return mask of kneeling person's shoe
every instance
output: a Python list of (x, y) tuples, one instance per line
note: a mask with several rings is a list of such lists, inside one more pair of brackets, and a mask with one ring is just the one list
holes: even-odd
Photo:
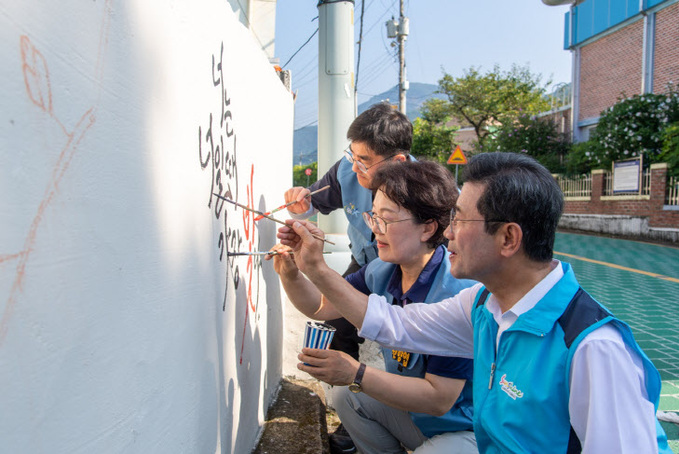
[(331, 454), (346, 454), (355, 453), (357, 449), (352, 440), (350, 436), (346, 435), (341, 435), (337, 433), (329, 434), (329, 442), (330, 450)]

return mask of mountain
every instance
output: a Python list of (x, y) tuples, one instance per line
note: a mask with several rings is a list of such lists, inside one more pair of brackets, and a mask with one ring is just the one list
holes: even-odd
[[(294, 131), (293, 140), (293, 164), (298, 165), (306, 165), (311, 163), (317, 161), (317, 143), (318, 129), (317, 125), (302, 127)], [(443, 99), (444, 95), (435, 93), (439, 86), (433, 84), (417, 83), (411, 83), (409, 89), (406, 93), (406, 113), (411, 122), (420, 115), (419, 109), (424, 101), (434, 97)], [(360, 114), (376, 103), (388, 100), (391, 104), (398, 105), (398, 84), (389, 90), (373, 97), (358, 106), (358, 113)]]

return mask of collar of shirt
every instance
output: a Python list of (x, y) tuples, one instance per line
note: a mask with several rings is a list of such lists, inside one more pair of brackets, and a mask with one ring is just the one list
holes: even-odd
[(417, 280), (405, 294), (402, 291), (401, 281), (402, 279), (402, 272), (400, 266), (396, 266), (386, 290), (394, 297), (394, 301), (402, 306), (412, 302), (420, 302), (424, 301), (432, 285), (441, 264), (446, 254), (444, 246), (440, 246), (435, 249), (434, 253), (419, 275)]
[(563, 276), (564, 274), (561, 262), (553, 259), (552, 263), (555, 264), (554, 269), (526, 294), (511, 308), (503, 314), (495, 298), (491, 295), (486, 303), (487, 310), (490, 311), (499, 327), (498, 332), (498, 341), (501, 333), (510, 327), (518, 318), (518, 317), (532, 309)]

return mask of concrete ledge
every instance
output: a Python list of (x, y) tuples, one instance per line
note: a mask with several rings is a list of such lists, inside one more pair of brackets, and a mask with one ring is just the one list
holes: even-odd
[(615, 236), (626, 238), (651, 241), (675, 245), (679, 243), (679, 229), (673, 228), (656, 228), (648, 226), (648, 218), (644, 217), (636, 217), (625, 215), (574, 214), (563, 214), (559, 222), (558, 228), (563, 229)]
[(329, 450), (326, 420), (325, 393), (318, 380), (302, 380), (289, 377), (281, 379), (281, 385), (274, 403), (270, 406), (260, 439), (252, 454), (329, 454)]

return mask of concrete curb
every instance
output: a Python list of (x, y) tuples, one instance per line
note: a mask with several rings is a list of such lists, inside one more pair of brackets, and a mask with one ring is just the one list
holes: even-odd
[(252, 454), (330, 454), (329, 450), (326, 417), (325, 394), (318, 380), (302, 380), (291, 377), (286, 377), (281, 380), (281, 385), (275, 401), (269, 408), (261, 437)]

